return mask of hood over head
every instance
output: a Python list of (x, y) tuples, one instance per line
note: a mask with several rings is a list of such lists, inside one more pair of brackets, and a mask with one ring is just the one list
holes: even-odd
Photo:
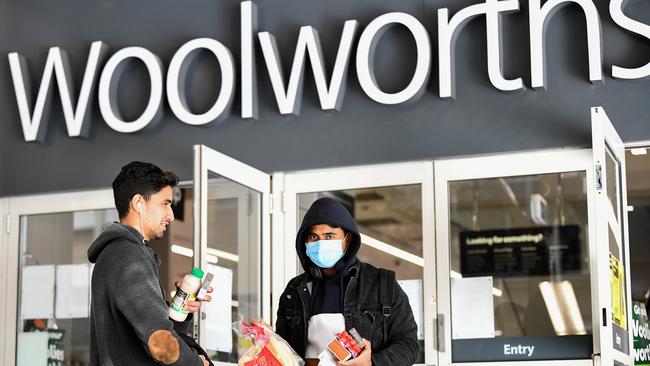
[(339, 202), (331, 198), (320, 198), (313, 203), (304, 218), (296, 237), (296, 251), (304, 270), (313, 278), (320, 279), (322, 275), (320, 268), (315, 265), (309, 258), (306, 253), (305, 243), (308, 229), (313, 225), (324, 224), (334, 227), (341, 227), (351, 235), (351, 240), (344, 255), (334, 267), (337, 273), (339, 273), (356, 263), (357, 259), (356, 257), (361, 243), (359, 231), (355, 222), (349, 211)]
[(144, 238), (135, 228), (119, 223), (111, 223), (106, 228), (90, 246), (87, 253), (88, 259), (91, 263), (95, 263), (103, 250), (116, 239), (127, 240), (137, 245), (143, 244)]

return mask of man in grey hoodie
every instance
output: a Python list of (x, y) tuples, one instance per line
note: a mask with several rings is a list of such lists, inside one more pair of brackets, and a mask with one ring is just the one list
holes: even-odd
[[(168, 310), (159, 281), (158, 258), (147, 242), (152, 239), (161, 238), (174, 217), (171, 207), (172, 201), (172, 189), (178, 182), (178, 178), (174, 173), (164, 172), (152, 163), (133, 162), (123, 167), (113, 182), (113, 191), (120, 222), (109, 225), (88, 249), (88, 260), (95, 264), (92, 279), (91, 329), (91, 365), (97, 366), (144, 365), (160, 365), (207, 366), (206, 360), (184, 342), (178, 335), (189, 330), (191, 320), (181, 323), (174, 322), (168, 318)], [(190, 311), (198, 311), (198, 305), (194, 303)]]

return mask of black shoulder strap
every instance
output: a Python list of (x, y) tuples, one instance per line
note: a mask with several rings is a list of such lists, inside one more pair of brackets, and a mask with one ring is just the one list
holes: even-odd
[[(380, 267), (379, 272), (380, 279), (379, 280), (379, 288), (380, 303), (382, 307), (382, 312), (384, 317), (387, 322), (392, 314), (392, 304), (394, 300), (394, 292), (395, 272), (381, 268)], [(388, 332), (389, 324), (385, 323), (383, 326), (383, 341), (386, 342), (388, 338)]]
[(395, 272), (385, 269), (381, 268), (379, 270), (380, 279), (379, 283), (380, 289), (379, 288), (380, 303), (382, 307), (382, 311), (383, 315), (387, 318), (391, 316), (392, 310), (391, 306), (393, 302), (394, 298), (394, 292)]

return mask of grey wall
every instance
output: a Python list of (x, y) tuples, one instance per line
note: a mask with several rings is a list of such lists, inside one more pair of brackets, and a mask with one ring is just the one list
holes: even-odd
[[(435, 55), (430, 86), (422, 99), (410, 105), (384, 106), (371, 101), (360, 88), (352, 62), (347, 93), (341, 112), (325, 112), (320, 109), (313, 81), (308, 68), (302, 112), (298, 118), (279, 115), (259, 51), (260, 113), (259, 121), (241, 120), (237, 97), (231, 117), (211, 127), (190, 127), (176, 120), (165, 103), (164, 118), (156, 130), (130, 135), (118, 134), (102, 122), (95, 96), (92, 129), (89, 139), (68, 138), (56, 93), (46, 143), (24, 143), (6, 54), (15, 50), (26, 56), (34, 85), (39, 82), (49, 46), (61, 46), (69, 53), (78, 90), (91, 41), (101, 40), (110, 44), (110, 54), (125, 46), (141, 45), (158, 54), (166, 65), (180, 44), (197, 37), (213, 37), (227, 45), (239, 61), (239, 2), (234, 0), (150, 0), (132, 1), (102, 0), (22, 1), (0, 0), (0, 196), (108, 186), (121, 166), (134, 159), (148, 160), (180, 173), (185, 180), (191, 178), (193, 144), (205, 144), (263, 170), (272, 171), (387, 162), (504, 151), (584, 145), (590, 144), (590, 106), (603, 104), (625, 141), (650, 139), (647, 114), (650, 81), (626, 82), (611, 79), (611, 64), (635, 68), (650, 61), (650, 42), (616, 27), (608, 13), (608, 1), (596, 0), (603, 24), (606, 83), (594, 86), (588, 80), (584, 18), (576, 5), (563, 9), (548, 25), (548, 91), (499, 92), (492, 87), (487, 77), (484, 19), (476, 19), (461, 33), (456, 47), (457, 99), (449, 102), (438, 97), (437, 61)], [(419, 18), (429, 29), (436, 50), (437, 8), (449, 7), (452, 14), (478, 0), (381, 0), (331, 1), (278, 0), (258, 1), (260, 30), (274, 32), (288, 73), (300, 25), (313, 25), (319, 30), (328, 65), (333, 63), (344, 20), (358, 19), (363, 27), (377, 16), (390, 11), (405, 11)], [(388, 33), (380, 44), (376, 61), (379, 84), (389, 91), (397, 91), (409, 81), (415, 61), (413, 43), (403, 29)], [(530, 84), (527, 0), (521, 0), (521, 12), (504, 18), (505, 74), (510, 77), (522, 76)], [(217, 62), (206, 56), (196, 62), (189, 87), (192, 107), (205, 111), (216, 97), (219, 86)], [(144, 108), (148, 95), (143, 67), (134, 65), (120, 83), (120, 106), (126, 118), (135, 118)], [(635, 0), (626, 11), (637, 19), (650, 24), (650, 1)]]

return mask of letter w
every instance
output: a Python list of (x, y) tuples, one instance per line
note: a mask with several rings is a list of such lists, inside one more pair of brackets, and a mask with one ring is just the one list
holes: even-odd
[(345, 82), (353, 38), (358, 25), (357, 20), (349, 20), (345, 22), (329, 88), (326, 82), (323, 54), (318, 33), (312, 26), (301, 26), (288, 84), (286, 89), (276, 42), (274, 36), (268, 32), (263, 32), (258, 34), (263, 54), (277, 103), (281, 114), (299, 114), (302, 98), (305, 52), (309, 55), (322, 110), (340, 110), (345, 90)]
[(99, 62), (106, 53), (108, 47), (102, 41), (92, 42), (77, 104), (75, 109), (72, 101), (73, 85), (69, 61), (66, 52), (58, 47), (53, 47), (49, 50), (35, 104), (33, 103), (31, 94), (32, 88), (26, 62), (23, 56), (15, 52), (8, 55), (17, 103), (25, 141), (34, 141), (43, 142), (47, 130), (48, 114), (51, 103), (51, 82), (53, 74), (55, 75), (62, 104), (67, 131), (70, 137), (86, 137), (88, 133), (90, 114), (86, 113), (93, 88), (96, 73)]

